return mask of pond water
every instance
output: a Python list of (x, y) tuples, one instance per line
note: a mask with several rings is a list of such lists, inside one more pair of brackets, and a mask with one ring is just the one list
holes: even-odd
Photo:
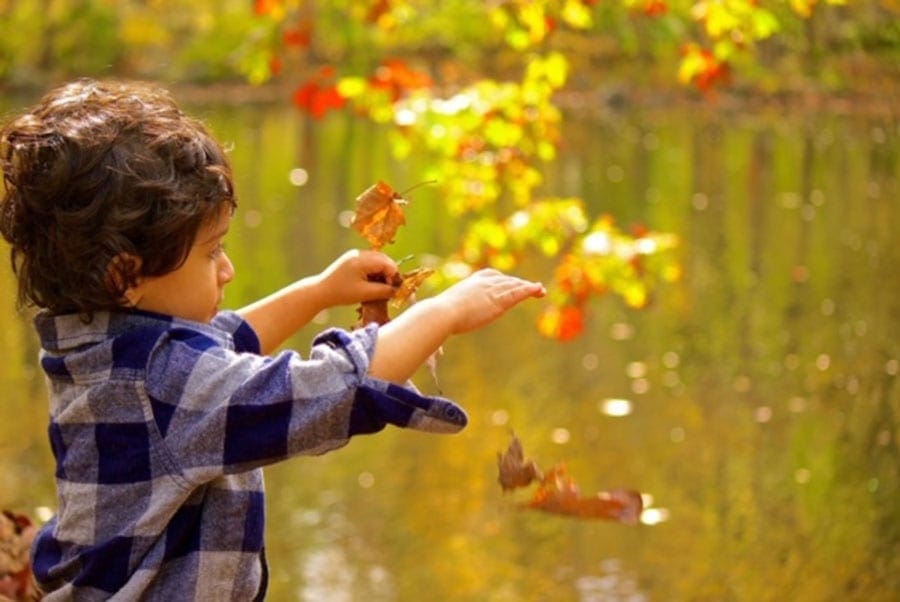
[[(749, 115), (712, 107), (606, 113), (568, 120), (565, 149), (547, 174), (546, 188), (556, 195), (581, 195), (595, 214), (609, 213), (621, 224), (639, 223), (678, 235), (682, 279), (658, 288), (650, 307), (636, 312), (610, 296), (594, 303), (586, 335), (565, 344), (541, 339), (533, 325), (541, 303), (531, 302), (485, 330), (449, 341), (437, 369), (440, 390), (468, 408), (470, 424), (462, 434), (441, 437), (392, 428), (321, 457), (305, 457), (267, 469), (270, 600), (564, 600), (890, 600), (900, 589), (900, 250), (900, 135), (897, 119), (880, 115), (760, 112)], [(361, 239), (339, 224), (357, 194), (380, 178), (402, 189), (421, 180), (416, 160), (400, 165), (391, 162), (384, 135), (370, 126), (338, 115), (314, 124), (283, 107), (194, 106), (221, 139), (231, 143), (241, 204), (227, 243), (238, 274), (225, 304), (236, 307), (321, 267)], [(29, 317), (15, 311), (12, 277), (6, 260), (0, 262), (0, 507), (38, 514), (54, 507), (51, 459), (45, 437), (46, 404)], [(542, 468), (562, 461), (585, 493), (623, 486), (646, 492), (653, 509), (637, 527), (520, 510), (529, 492), (502, 493), (497, 481), (496, 454), (506, 448), (513, 430)], [(417, 190), (392, 254), (447, 255), (461, 226), (446, 215), (432, 190)], [(305, 354), (312, 336), (327, 324), (352, 325), (354, 312), (348, 307), (320, 317), (290, 342)], [(429, 392), (438, 387), (425, 370), (415, 380)], [(549, 280), (533, 265), (526, 275)]]

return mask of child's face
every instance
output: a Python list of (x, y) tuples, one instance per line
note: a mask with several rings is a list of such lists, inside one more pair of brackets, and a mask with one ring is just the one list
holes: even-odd
[(161, 276), (142, 278), (126, 295), (136, 308), (204, 323), (210, 322), (217, 312), (223, 297), (224, 287), (234, 278), (234, 268), (224, 250), (222, 241), (228, 230), (231, 219), (231, 207), (224, 203), (218, 217), (201, 227), (185, 262), (175, 270)]

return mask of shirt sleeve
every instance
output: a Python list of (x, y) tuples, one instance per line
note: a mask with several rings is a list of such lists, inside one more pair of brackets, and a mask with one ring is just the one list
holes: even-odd
[(377, 336), (375, 325), (350, 332), (334, 328), (316, 338), (308, 360), (293, 351), (284, 351), (273, 357), (227, 350), (203, 334), (186, 329), (170, 330), (150, 356), (146, 386), (147, 399), (166, 451), (182, 476), (193, 482), (201, 482), (226, 473), (243, 471), (300, 454), (320, 454), (344, 445), (352, 435), (377, 432), (388, 424), (435, 432), (456, 432), (468, 422), (464, 410), (448, 399), (423, 396), (413, 390), (370, 377), (367, 372)]

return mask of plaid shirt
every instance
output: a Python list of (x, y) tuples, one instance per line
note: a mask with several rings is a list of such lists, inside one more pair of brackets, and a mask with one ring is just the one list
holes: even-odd
[(467, 423), (463, 410), (449, 400), (423, 396), (412, 390), (366, 376), (377, 333), (374, 326), (352, 332), (330, 329), (316, 338), (308, 361), (289, 350), (272, 357), (259, 356), (259, 341), (250, 326), (235, 313), (221, 312), (209, 326), (136, 310), (98, 314), (86, 325), (75, 315), (38, 315), (35, 324), (42, 342), (41, 363), (51, 388), (49, 438), (56, 461), (58, 512), (41, 530), (33, 546), (33, 570), (48, 599), (250, 600), (265, 594), (263, 466), (299, 454), (320, 454), (345, 444), (352, 435), (380, 431), (387, 423), (434, 432), (457, 432)]

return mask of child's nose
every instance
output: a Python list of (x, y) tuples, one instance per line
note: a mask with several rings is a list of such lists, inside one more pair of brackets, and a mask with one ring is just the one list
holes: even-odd
[(221, 263), (219, 267), (219, 275), (220, 281), (224, 284), (226, 284), (233, 280), (235, 273), (234, 267), (227, 255), (223, 252), (221, 256)]

